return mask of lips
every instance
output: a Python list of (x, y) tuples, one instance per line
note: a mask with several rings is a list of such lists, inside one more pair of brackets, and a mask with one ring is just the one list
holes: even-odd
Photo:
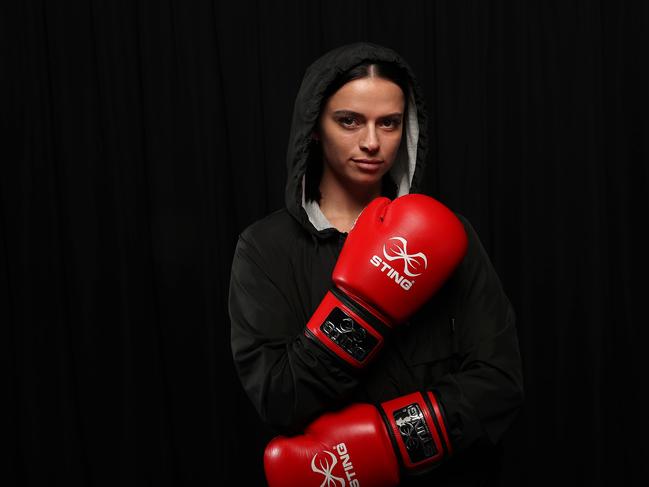
[(369, 173), (378, 173), (383, 163), (383, 160), (375, 159), (359, 159), (353, 158), (352, 160), (355, 164), (357, 168), (364, 172)]
[(360, 164), (377, 165), (381, 164), (383, 162), (382, 160), (374, 159), (359, 159), (353, 158), (352, 160), (355, 162)]

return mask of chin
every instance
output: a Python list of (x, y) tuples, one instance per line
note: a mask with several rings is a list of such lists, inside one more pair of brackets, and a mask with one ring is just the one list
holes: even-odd
[(348, 184), (356, 188), (365, 188), (370, 189), (381, 185), (382, 175), (378, 177), (374, 175), (370, 176), (366, 175), (357, 176), (348, 178), (347, 179)]
[(370, 184), (374, 184), (380, 182), (387, 171), (380, 171), (373, 173), (369, 173), (358, 171), (354, 171), (353, 175), (352, 173), (348, 178), (359, 183)]
[(369, 189), (381, 184), (383, 176), (389, 171), (390, 167), (384, 168), (376, 172), (362, 171), (354, 167), (348, 167), (341, 171), (338, 171), (336, 177), (343, 185), (360, 189), (361, 188), (366, 187)]

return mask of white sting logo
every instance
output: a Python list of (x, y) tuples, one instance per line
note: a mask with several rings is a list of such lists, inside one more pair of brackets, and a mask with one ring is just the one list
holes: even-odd
[(393, 237), (389, 239), (391, 242), (388, 249), (384, 243), (383, 250), (384, 258), (389, 261), (403, 260), (404, 266), (402, 275), (388, 263), (375, 254), (370, 260), (370, 263), (379, 269), (404, 290), (408, 291), (414, 283), (414, 279), (407, 279), (405, 276), (412, 278), (421, 275), (427, 267), (427, 257), (422, 251), (415, 254), (408, 254), (407, 249), (407, 240), (401, 237)]
[[(329, 457), (318, 458), (319, 453), (314, 454), (311, 463), (311, 467), (312, 471), (323, 475), (324, 479), (320, 487), (346, 487), (346, 483), (344, 479), (333, 475), (333, 470), (339, 461), (332, 452), (326, 450), (321, 452)], [(355, 479), (355, 471), (348, 452), (345, 443), (341, 443), (333, 446), (342, 461), (342, 466), (345, 472), (350, 487), (360, 487), (359, 479)]]
[(399, 243), (392, 243), (388, 252), (385, 245), (383, 247), (383, 252), (386, 259), (390, 261), (401, 259), (404, 261), (404, 274), (410, 277), (415, 277), (421, 275), (423, 271), (415, 274), (415, 270), (420, 270), (423, 264), (424, 271), (427, 267), (427, 259), (424, 253), (422, 252), (410, 255), (407, 252), (407, 241), (401, 237), (391, 237), (390, 241), (396, 241)]
[(322, 474), (324, 476), (324, 480), (320, 487), (345, 487), (345, 483), (344, 479), (334, 476), (332, 472), (338, 461), (334, 454), (328, 451), (324, 451), (323, 453), (330, 457), (331, 463), (329, 463), (329, 458), (320, 458), (318, 462), (319, 466), (315, 464), (318, 453), (314, 455), (311, 462), (311, 467), (313, 472)]

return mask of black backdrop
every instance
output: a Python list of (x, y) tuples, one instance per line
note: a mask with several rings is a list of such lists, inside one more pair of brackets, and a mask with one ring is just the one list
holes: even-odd
[(0, 22), (2, 140), (0, 180), (0, 340), (10, 406), (3, 430), (10, 452), (1, 483), (12, 485), (263, 485), (262, 450), (271, 433), (260, 424), (235, 375), (230, 355), (227, 292), (231, 257), (239, 230), (283, 204), (284, 158), (293, 101), (306, 66), (326, 50), (350, 41), (367, 40), (390, 46), (408, 58), (424, 87), (432, 118), (427, 191), (472, 220), (494, 262), (516, 310), (527, 392), (525, 407), (505, 440), (506, 460), (503, 485), (647, 485), (647, 470), (646, 347), (646, 304), (649, 138), (649, 7), (647, 2), (566, 1), (364, 1), (208, 2), (105, 0), (55, 2), (29, 0), (2, 2)]

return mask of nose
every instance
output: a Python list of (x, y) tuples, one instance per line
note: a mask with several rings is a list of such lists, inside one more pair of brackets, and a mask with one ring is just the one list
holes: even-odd
[(376, 153), (380, 146), (380, 144), (376, 130), (373, 124), (368, 124), (365, 129), (362, 133), (359, 145), (362, 150), (369, 153)]

